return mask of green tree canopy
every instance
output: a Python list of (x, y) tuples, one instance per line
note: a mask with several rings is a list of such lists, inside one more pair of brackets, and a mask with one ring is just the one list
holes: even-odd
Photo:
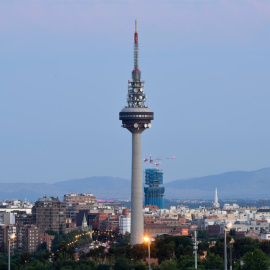
[(245, 270), (269, 270), (269, 266), (270, 266), (269, 262), (269, 258), (260, 250), (258, 249), (256, 249), (252, 252), (248, 252), (242, 257), (244, 265), (242, 269)]

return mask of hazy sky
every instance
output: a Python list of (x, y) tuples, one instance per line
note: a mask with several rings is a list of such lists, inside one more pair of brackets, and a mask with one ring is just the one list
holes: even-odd
[(142, 156), (166, 157), (176, 156), (175, 160), (163, 161), (164, 178), (165, 182), (182, 178), (212, 174), (233, 170), (252, 170), (270, 166), (270, 87), (270, 1), (266, 0), (156, 0), (136, 0), (132, 1), (120, 0), (95, 1), (91, 0), (17, 0), (0, 0), (0, 182), (53, 182), (83, 177), (108, 175), (131, 179), (131, 134), (122, 128), (118, 113), (126, 104), (127, 82), (131, 77), (133, 58), (133, 43), (134, 21), (137, 16), (140, 48), (140, 66), (142, 77), (146, 82), (145, 90), (148, 97), (147, 104), (156, 114), (151, 128), (142, 134)]

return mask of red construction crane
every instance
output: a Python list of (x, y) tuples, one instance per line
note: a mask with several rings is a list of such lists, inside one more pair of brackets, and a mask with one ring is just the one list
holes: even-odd
[[(173, 157), (161, 158), (152, 159), (152, 155), (151, 154), (149, 160), (148, 158), (144, 158), (143, 161), (145, 162), (149, 161), (150, 165), (151, 164), (155, 161), (159, 160), (174, 159), (175, 159), (174, 155)], [(161, 165), (161, 162), (155, 162), (154, 165), (156, 166)]]

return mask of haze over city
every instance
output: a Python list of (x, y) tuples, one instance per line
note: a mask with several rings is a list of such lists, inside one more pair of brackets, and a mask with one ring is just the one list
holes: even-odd
[(126, 105), (127, 82), (131, 79), (133, 44), (134, 18), (137, 18), (140, 37), (140, 66), (147, 96), (147, 104), (155, 113), (155, 119), (151, 129), (143, 134), (142, 145), (142, 156), (147, 157), (151, 154), (155, 157), (177, 156), (175, 160), (163, 162), (164, 182), (196, 176), (200, 176), (236, 170), (255, 170), (269, 166), (270, 146), (269, 142), (270, 130), (268, 123), (269, 110), (270, 32), (270, 1), (155, 1), (38, 1), (0, 1), (0, 33), (1, 37), (0, 56), (1, 127), (0, 136), (0, 182), (53, 182), (83, 177), (108, 175), (130, 179), (131, 155), (131, 138), (126, 130), (122, 129), (118, 116), (119, 111)]

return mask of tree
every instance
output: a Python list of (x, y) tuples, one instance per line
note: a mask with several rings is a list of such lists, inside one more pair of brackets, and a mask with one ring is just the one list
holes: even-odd
[(110, 265), (106, 264), (99, 264), (97, 268), (97, 270), (110, 270)]
[(129, 253), (129, 257), (134, 260), (136, 261), (141, 260), (147, 257), (147, 245), (141, 244), (137, 244), (135, 245), (130, 249)]
[(206, 258), (206, 259), (201, 261), (202, 263), (205, 267), (205, 269), (224, 269), (224, 262), (222, 258), (218, 255), (217, 255), (210, 253), (209, 253)]
[(262, 241), (264, 242), (260, 242), (260, 248), (264, 253), (269, 254), (270, 254), (270, 241)]
[(233, 227), (233, 229), (230, 229), (229, 235), (235, 238), (236, 236), (236, 231)]
[(177, 236), (170, 238), (174, 241), (175, 245), (175, 255), (178, 259), (181, 255), (192, 255), (193, 253), (193, 249), (192, 242), (191, 238), (190, 238), (183, 236)]
[(31, 260), (31, 256), (30, 253), (26, 252), (20, 254), (19, 263), (22, 265), (24, 265)]
[(55, 269), (64, 270), (97, 270), (98, 267), (96, 263), (92, 261), (66, 261), (64, 262), (63, 262), (59, 265), (55, 266), (54, 270)]
[(257, 249), (256, 249), (252, 252), (248, 252), (244, 255), (242, 259), (243, 259), (244, 265), (242, 269), (245, 270), (268, 270), (270, 265), (269, 263), (269, 259), (267, 257), (261, 250)]
[(48, 243), (44, 242), (42, 243), (37, 247), (37, 251), (43, 250), (47, 250), (47, 244)]
[(171, 237), (166, 236), (164, 237), (158, 237), (155, 242), (155, 245), (157, 249), (157, 253), (156, 255), (158, 259), (159, 265), (162, 261), (166, 260), (170, 260), (173, 256), (175, 251), (175, 243), (172, 239)]
[(164, 261), (160, 264), (160, 270), (177, 270), (179, 269), (177, 265), (177, 262), (173, 260), (172, 261), (166, 260)]
[(184, 256), (180, 256), (180, 258), (178, 260), (178, 264), (179, 270), (186, 270), (191, 267), (194, 267), (195, 263), (195, 261), (194, 257), (192, 257), (188, 255), (182, 255)]
[(145, 264), (141, 262), (137, 262), (135, 265), (134, 269), (137, 270), (146, 270), (146, 265)]
[(131, 259), (130, 255), (128, 254), (130, 254), (130, 250), (131, 250), (130, 246), (126, 247), (111, 247), (109, 250), (108, 255), (111, 257), (120, 257), (126, 255), (127, 258)]
[(236, 239), (233, 245), (234, 254), (237, 259), (240, 259), (245, 253), (255, 251), (253, 250), (258, 249), (260, 248), (260, 244), (259, 240), (255, 239), (255, 240), (251, 238), (247, 237), (245, 238), (240, 238)]
[(198, 230), (198, 240), (204, 241), (207, 242), (209, 241), (209, 234), (207, 230)]
[(59, 260), (63, 262), (64, 261), (73, 261), (75, 256), (75, 248), (73, 246), (69, 246), (65, 243), (67, 242), (62, 241), (58, 247), (58, 249), (56, 253), (55, 254), (55, 260)]
[(6, 255), (2, 254), (0, 254), (0, 269), (8, 269), (8, 266), (7, 259)]
[(87, 258), (87, 254), (83, 251), (80, 250), (79, 253), (79, 259), (82, 260), (86, 260)]
[(116, 270), (130, 270), (131, 268), (131, 264), (129, 260), (124, 257), (120, 257), (118, 258), (117, 258), (115, 262), (114, 267), (113, 269)]
[[(221, 239), (220, 239), (216, 242), (215, 246), (211, 247), (210, 249), (211, 253), (217, 254), (221, 257), (223, 258), (224, 256), (224, 238)], [(227, 245), (229, 244), (231, 240), (231, 236), (230, 235), (226, 235), (226, 241)], [(229, 248), (227, 247), (229, 246), (226, 247)]]
[(6, 253), (6, 249), (5, 244), (6, 243), (2, 242), (0, 244), (0, 253)]
[(210, 247), (210, 252), (216, 255), (220, 255), (218, 256), (223, 257), (224, 253), (224, 239), (221, 240), (223, 241), (219, 240), (217, 241), (215, 245), (215, 246)]
[(208, 251), (209, 249), (209, 243), (205, 242), (199, 242), (198, 245), (198, 253), (201, 255), (203, 255), (203, 251)]

